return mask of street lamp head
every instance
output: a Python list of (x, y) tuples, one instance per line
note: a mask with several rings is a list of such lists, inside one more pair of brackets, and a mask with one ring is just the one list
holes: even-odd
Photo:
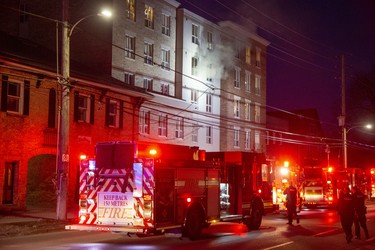
[(108, 18), (111, 18), (112, 16), (112, 11), (111, 11), (107, 9), (104, 9), (99, 13), (96, 15), (104, 17)]
[(368, 129), (372, 129), (372, 124), (367, 124), (365, 127)]

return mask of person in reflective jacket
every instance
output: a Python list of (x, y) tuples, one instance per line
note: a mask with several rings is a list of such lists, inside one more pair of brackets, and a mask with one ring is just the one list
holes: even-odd
[(346, 238), (347, 243), (350, 243), (353, 237), (352, 231), (352, 227), (354, 218), (354, 199), (350, 192), (350, 191), (349, 187), (345, 187), (341, 192), (339, 197), (338, 204), (338, 212), (343, 230), (345, 232)]
[(354, 205), (355, 213), (354, 220), (355, 234), (357, 239), (361, 239), (360, 230), (361, 226), (364, 231), (366, 239), (369, 239), (369, 235), (367, 226), (366, 222), (367, 220), (366, 215), (365, 196), (360, 190), (358, 187), (354, 186), (352, 189), (352, 193), (354, 200)]

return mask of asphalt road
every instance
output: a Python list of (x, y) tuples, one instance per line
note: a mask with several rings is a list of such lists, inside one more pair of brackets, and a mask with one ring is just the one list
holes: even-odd
[(368, 226), (371, 238), (368, 240), (363, 239), (359, 240), (354, 239), (349, 245), (346, 241), (336, 211), (323, 209), (307, 210), (303, 210), (300, 214), (301, 219), (300, 224), (288, 225), (285, 214), (271, 214), (264, 216), (262, 225), (260, 230), (252, 231), (248, 232), (244, 225), (233, 223), (222, 223), (216, 224), (204, 230), (201, 238), (197, 240), (192, 241), (187, 238), (182, 238), (177, 235), (163, 235), (140, 238), (117, 234), (94, 232), (62, 231), (24, 236), (11, 237), (0, 239), (0, 249), (18, 249), (22, 250), (35, 249), (93, 249), (97, 250), (106, 249), (221, 249), (315, 249), (375, 249), (375, 205), (373, 204), (368, 206)]

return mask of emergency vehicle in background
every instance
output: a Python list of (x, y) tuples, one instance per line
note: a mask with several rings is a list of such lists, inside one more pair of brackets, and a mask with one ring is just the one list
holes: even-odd
[(333, 197), (328, 185), (327, 180), (327, 176), (325, 172), (321, 166), (304, 166), (303, 169), (302, 195), (303, 201), (303, 205), (307, 208), (322, 206), (328, 206), (332, 205)]
[[(172, 229), (181, 228), (186, 235), (193, 239), (199, 236), (203, 227), (207, 227), (212, 223), (220, 221), (233, 221), (242, 222), (250, 229), (260, 229), (264, 208), (262, 200), (256, 193), (253, 158), (245, 157), (246, 153), (207, 153), (195, 147), (161, 144), (154, 145), (148, 144), (137, 144), (129, 142), (107, 142), (96, 144), (96, 158), (81, 159), (79, 191), (79, 217), (77, 223), (64, 227), (68, 230), (107, 231), (140, 234), (144, 235), (167, 232)], [(228, 156), (236, 156), (235, 160), (228, 160)]]

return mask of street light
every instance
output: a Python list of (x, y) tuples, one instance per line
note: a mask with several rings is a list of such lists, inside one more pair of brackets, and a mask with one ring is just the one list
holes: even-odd
[(88, 18), (95, 16), (111, 17), (111, 12), (107, 10), (103, 10), (100, 14), (94, 14), (86, 16), (80, 19), (74, 24), (71, 27), (68, 22), (68, 1), (63, 1), (63, 26), (62, 49), (62, 78), (58, 80), (62, 88), (61, 92), (60, 129), (58, 172), (58, 184), (57, 203), (56, 212), (58, 220), (67, 220), (67, 174), (69, 163), (69, 116), (70, 72), (70, 38), (75, 28), (79, 23)]
[(345, 128), (343, 136), (344, 144), (344, 165), (343, 163), (345, 170), (347, 167), (347, 135), (349, 132), (351, 130), (355, 128), (361, 128), (372, 129), (372, 124), (368, 124), (364, 125), (360, 125), (351, 127), (347, 129)]

